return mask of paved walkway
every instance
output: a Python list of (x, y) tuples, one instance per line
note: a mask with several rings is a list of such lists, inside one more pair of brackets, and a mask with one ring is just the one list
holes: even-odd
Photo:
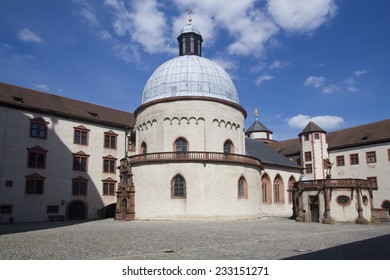
[(146, 221), (122, 222), (111, 219), (91, 221), (80, 223), (68, 222), (50, 222), (0, 225), (0, 259), (6, 260), (15, 259), (42, 259), (46, 260), (83, 259), (200, 259), (259, 259), (270, 260), (287, 258), (294, 259), (390, 259), (390, 223), (373, 224), (367, 225), (345, 224), (325, 225), (317, 223), (299, 223), (282, 217), (274, 217), (255, 220), (229, 221)]

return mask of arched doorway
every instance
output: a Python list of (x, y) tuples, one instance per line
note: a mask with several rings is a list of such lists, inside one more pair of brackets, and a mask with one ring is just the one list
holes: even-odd
[(67, 210), (67, 216), (68, 220), (78, 220), (85, 219), (86, 217), (86, 205), (84, 202), (80, 201), (73, 201), (69, 203)]
[(98, 213), (99, 217), (104, 219), (109, 218), (113, 218), (115, 217), (116, 209), (116, 203), (112, 203), (98, 210)]

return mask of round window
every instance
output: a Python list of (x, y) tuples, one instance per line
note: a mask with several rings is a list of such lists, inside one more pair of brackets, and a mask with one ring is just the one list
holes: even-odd
[(351, 201), (351, 200), (348, 196), (342, 195), (341, 195), (337, 197), (337, 203), (343, 206), (349, 205)]
[(368, 204), (368, 199), (366, 195), (364, 195), (362, 199), (364, 206), (367, 206)]

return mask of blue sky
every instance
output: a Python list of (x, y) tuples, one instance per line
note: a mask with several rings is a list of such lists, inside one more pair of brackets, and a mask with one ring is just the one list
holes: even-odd
[(176, 56), (178, 52), (176, 38), (182, 26), (187, 23), (187, 10), (192, 9), (193, 24), (198, 26), (204, 38), (203, 56), (219, 63), (231, 76), (239, 94), (241, 105), (249, 112), (244, 126), (249, 127), (254, 120), (254, 109), (259, 108), (259, 120), (274, 132), (274, 140), (282, 140), (295, 137), (311, 118), (324, 129), (330, 131), (390, 118), (390, 78), (388, 68), (390, 64), (390, 1), (386, 0), (267, 0), (175, 0), (167, 1), (145, 0), (0, 0), (0, 81), (131, 112), (141, 104), (142, 92), (147, 79), (160, 64)]

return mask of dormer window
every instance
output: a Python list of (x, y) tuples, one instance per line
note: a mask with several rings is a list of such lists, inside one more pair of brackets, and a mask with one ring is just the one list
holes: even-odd
[(13, 101), (16, 103), (23, 104), (24, 103), (23, 98), (19, 97), (13, 96)]
[(91, 117), (94, 118), (98, 118), (99, 114), (98, 116), (98, 113), (90, 112), (88, 112)]

